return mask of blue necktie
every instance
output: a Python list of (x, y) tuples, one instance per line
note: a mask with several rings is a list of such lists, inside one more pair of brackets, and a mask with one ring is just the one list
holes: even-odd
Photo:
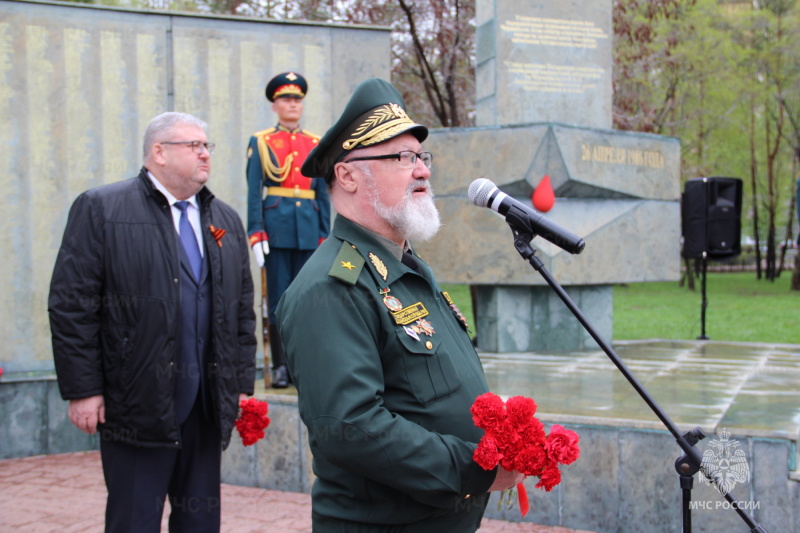
[(179, 223), (179, 232), (182, 243), (189, 259), (192, 270), (195, 276), (196, 280), (200, 279), (202, 264), (202, 258), (196, 237), (193, 229), (188, 219), (187, 210), (189, 206), (189, 201), (178, 201), (174, 204), (181, 212)]

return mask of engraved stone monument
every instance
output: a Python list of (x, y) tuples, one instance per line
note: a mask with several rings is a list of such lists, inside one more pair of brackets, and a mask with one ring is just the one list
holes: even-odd
[(505, 221), (491, 210), (474, 206), (465, 196), (469, 185), (477, 178), (488, 178), (507, 194), (530, 206), (532, 193), (545, 176), (549, 176), (557, 200), (545, 217), (582, 237), (587, 244), (581, 255), (572, 255), (538, 237), (531, 242), (540, 260), (605, 339), (612, 340), (612, 284), (679, 279), (680, 198), (680, 144), (675, 138), (611, 130), (612, 25), (610, 0), (576, 0), (561, 2), (515, 2), (511, 0), (477, 0), (477, 124), (475, 128), (432, 130), (425, 147), (436, 155), (432, 183), (445, 224), (434, 240), (417, 248), (444, 283), (465, 283), (476, 286), (475, 313), (480, 350), (499, 352), (592, 350), (598, 346), (544, 280), (516, 251), (511, 231)]

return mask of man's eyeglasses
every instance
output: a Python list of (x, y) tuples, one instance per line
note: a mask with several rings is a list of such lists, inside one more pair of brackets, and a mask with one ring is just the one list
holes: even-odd
[(199, 154), (203, 153), (204, 149), (208, 151), (209, 155), (213, 155), (215, 150), (215, 144), (206, 142), (198, 141), (163, 141), (158, 144), (182, 144), (189, 145), (194, 152)]
[(429, 152), (416, 153), (412, 151), (407, 150), (392, 154), (359, 157), (350, 159), (344, 162), (346, 163), (354, 161), (377, 160), (382, 160), (395, 159), (399, 161), (399, 166), (402, 168), (414, 168), (416, 165), (417, 159), (420, 159), (426, 167), (430, 169), (432, 166), (433, 155)]

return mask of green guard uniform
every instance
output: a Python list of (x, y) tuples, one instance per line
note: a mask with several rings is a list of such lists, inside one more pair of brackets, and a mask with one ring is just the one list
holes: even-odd
[(400, 248), (339, 215), (330, 236), (306, 264), (279, 304), (277, 315), (291, 374), (298, 390), (300, 415), (308, 430), (316, 479), (313, 490), (314, 531), (381, 532), (396, 531), (450, 533), (477, 531), (489, 496), (487, 492), (495, 477), (495, 471), (485, 471), (471, 459), (483, 432), (474, 426), (469, 409), (476, 397), (488, 391), (481, 364), (468, 336), (465, 322), (435, 281), (429, 267), (416, 257), (418, 272), (399, 260)]

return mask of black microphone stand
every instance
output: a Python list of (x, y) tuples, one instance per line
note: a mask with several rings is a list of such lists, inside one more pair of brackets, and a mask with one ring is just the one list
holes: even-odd
[(680, 476), (680, 485), (683, 496), (683, 533), (691, 533), (691, 523), (690, 506), (693, 475), (700, 470), (726, 499), (750, 528), (751, 533), (768, 533), (766, 529), (756, 523), (752, 517), (742, 509), (739, 501), (728, 492), (720, 489), (721, 474), (713, 469), (713, 465), (703, 465), (700, 452), (693, 446), (706, 436), (698, 426), (682, 436), (677, 427), (627, 367), (611, 346), (604, 340), (566, 292), (544, 267), (530, 243), (536, 235), (533, 231), (525, 214), (512, 208), (506, 215), (506, 220), (514, 235), (514, 246), (523, 258), (541, 275), (607, 355), (674, 437), (684, 453), (675, 463), (676, 470)]
[(708, 255), (706, 251), (702, 251), (702, 279), (701, 284), (702, 292), (701, 315), (701, 335), (696, 338), (699, 340), (709, 340), (709, 338), (706, 334), (706, 311), (708, 304), (706, 288), (707, 284), (707, 259)]

